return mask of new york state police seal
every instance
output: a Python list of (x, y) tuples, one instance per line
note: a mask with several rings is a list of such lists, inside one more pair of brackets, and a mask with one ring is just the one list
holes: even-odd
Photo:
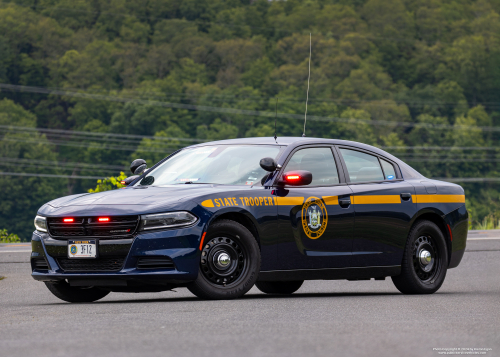
[(309, 197), (305, 202), (302, 209), (302, 224), (304, 231), (308, 238), (313, 239), (317, 239), (323, 234), (326, 229), (328, 221), (328, 216), (326, 208), (324, 204), (320, 198), (314, 197)]

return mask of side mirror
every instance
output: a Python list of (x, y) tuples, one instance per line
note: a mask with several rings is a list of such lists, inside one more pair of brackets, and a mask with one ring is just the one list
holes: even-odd
[(296, 186), (309, 185), (312, 181), (312, 173), (308, 171), (302, 170), (297, 170), (293, 171), (289, 171), (284, 173), (279, 183), (285, 184), (287, 185)]
[(139, 175), (136, 175), (128, 177), (120, 182), (122, 185), (127, 186), (132, 182), (139, 177)]
[(141, 159), (136, 159), (131, 163), (130, 168), (131, 172), (135, 175), (139, 175), (143, 173), (147, 168), (147, 165), (145, 160)]
[(273, 172), (276, 170), (277, 166), (275, 160), (269, 157), (267, 157), (260, 160), (260, 165), (264, 170), (269, 172)]

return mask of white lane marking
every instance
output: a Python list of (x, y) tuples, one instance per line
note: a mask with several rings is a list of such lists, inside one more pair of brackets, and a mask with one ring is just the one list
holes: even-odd
[(500, 240), (500, 237), (484, 237), (482, 238), (469, 238), (466, 240)]
[(11, 251), (7, 250), (0, 250), (0, 253), (27, 253), (27, 252), (31, 253), (33, 251), (29, 250), (9, 250)]

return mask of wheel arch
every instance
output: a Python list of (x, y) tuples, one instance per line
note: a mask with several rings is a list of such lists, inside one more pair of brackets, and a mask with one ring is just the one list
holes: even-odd
[(260, 236), (257, 223), (254, 217), (247, 211), (243, 210), (237, 211), (221, 211), (219, 212), (211, 218), (207, 225), (207, 229), (213, 224), (218, 221), (226, 219), (227, 220), (231, 220), (236, 222), (242, 225), (250, 231), (255, 238), (260, 248), (261, 245), (260, 240)]
[(413, 227), (419, 222), (425, 220), (430, 221), (436, 224), (442, 233), (445, 238), (446, 246), (447, 246), (448, 264), (450, 261), (452, 249), (452, 244), (451, 239), (446, 223), (444, 219), (444, 214), (440, 211), (432, 209), (425, 209), (420, 211), (419, 211), (413, 220), (409, 232), (410, 232)]

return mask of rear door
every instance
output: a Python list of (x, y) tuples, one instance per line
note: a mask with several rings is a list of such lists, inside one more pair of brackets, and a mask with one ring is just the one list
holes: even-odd
[(295, 170), (306, 170), (312, 172), (313, 180), (310, 185), (298, 187), (294, 186), (276, 187), (275, 192), (278, 208), (278, 213), (280, 240), (278, 247), (278, 257), (281, 269), (310, 269), (340, 267), (347, 267), (351, 265), (352, 234), (354, 219), (354, 212), (350, 202), (351, 190), (345, 182), (343, 173), (338, 162), (338, 157), (332, 146), (299, 147), (292, 152), (284, 166), (283, 172)]
[(353, 193), (352, 202), (355, 215), (352, 251), (353, 257), (352, 263), (354, 267), (401, 265), (403, 251), (410, 226), (410, 221), (416, 212), (416, 205), (413, 201), (414, 187), (403, 180), (398, 165), (384, 157), (371, 152), (349, 147), (337, 147), (346, 175), (346, 179)]

